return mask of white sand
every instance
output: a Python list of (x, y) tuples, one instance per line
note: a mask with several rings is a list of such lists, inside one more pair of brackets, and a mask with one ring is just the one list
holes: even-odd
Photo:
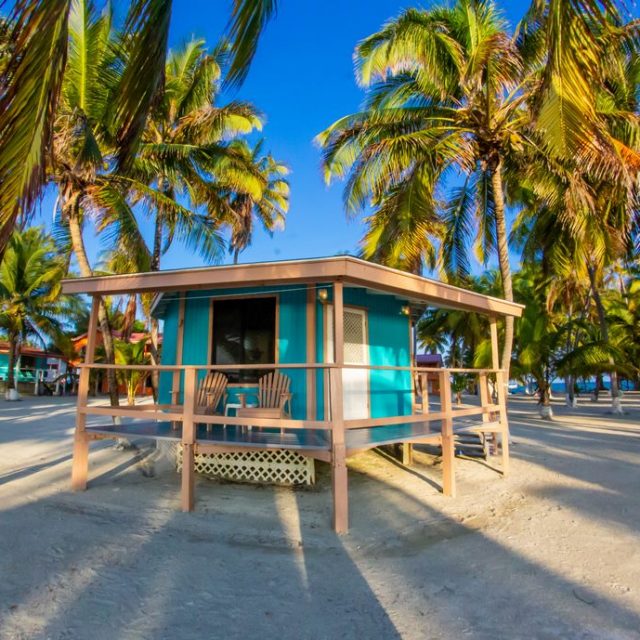
[(640, 638), (640, 397), (628, 395), (624, 419), (608, 415), (605, 398), (596, 406), (586, 400), (572, 414), (558, 402), (556, 422), (538, 421), (532, 400), (512, 399), (512, 474), (504, 480), (480, 461), (458, 461), (458, 499), (447, 499), (437, 492), (440, 474), (437, 458), (417, 452), (415, 467), (408, 471), (374, 451), (350, 461), (351, 533), (339, 539), (331, 532), (329, 476), (326, 465), (318, 465), (319, 484), (309, 491), (198, 481), (196, 513), (179, 513), (179, 476), (168, 470), (145, 478), (140, 460), (146, 453), (117, 452), (103, 444), (92, 445), (90, 490), (79, 495), (69, 492), (73, 400), (34, 399), (0, 405), (0, 638), (72, 639), (349, 638), (511, 639), (550, 638)]

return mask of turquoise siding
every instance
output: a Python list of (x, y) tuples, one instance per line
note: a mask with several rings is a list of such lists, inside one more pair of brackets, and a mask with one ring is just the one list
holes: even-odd
[[(47, 357), (43, 356), (23, 356), (23, 364), (24, 368), (31, 369), (47, 369)], [(6, 367), (8, 366), (9, 354), (7, 353), (0, 353), (0, 366)]]
[[(200, 291), (189, 293), (186, 300), (183, 357), (183, 364), (205, 365), (209, 363), (210, 298), (242, 294), (261, 294), (278, 293), (277, 357), (279, 363), (324, 362), (323, 314), (328, 307), (318, 302), (316, 306), (316, 354), (306, 354), (306, 288), (293, 286)], [(394, 366), (410, 366), (410, 340), (408, 320), (400, 311), (404, 302), (391, 295), (374, 295), (363, 289), (345, 287), (343, 303), (367, 309), (368, 320), (369, 360), (371, 365)], [(406, 371), (373, 371), (369, 375), (371, 418), (411, 414), (411, 374)], [(178, 309), (179, 302), (174, 301), (167, 305), (164, 316), (162, 364), (175, 364)], [(306, 419), (306, 371), (298, 369), (282, 369), (291, 379), (293, 418)], [(323, 374), (318, 370), (316, 377), (317, 418), (325, 419)], [(160, 382), (161, 403), (169, 403), (173, 375), (163, 372)], [(251, 394), (257, 388), (245, 385), (229, 387), (229, 402), (237, 402), (237, 394), (241, 392)], [(327, 284), (330, 302), (333, 289)], [(206, 375), (204, 369), (199, 376)]]
[[(368, 319), (369, 364), (379, 366), (410, 366), (410, 345), (409, 318), (401, 314), (401, 306), (406, 303), (397, 300), (394, 296), (382, 295), (373, 295), (362, 289), (344, 288), (344, 304), (367, 308)], [(371, 417), (376, 418), (410, 414), (412, 385), (410, 371), (388, 371), (372, 370), (369, 377)]]
[[(409, 320), (407, 316), (402, 315), (401, 308), (406, 303), (391, 295), (370, 294), (366, 289), (344, 287), (344, 305), (367, 309), (367, 315), (369, 350), (369, 364), (373, 366), (411, 366)], [(370, 404), (370, 417), (377, 418), (412, 414), (412, 384), (410, 371), (397, 371), (371, 370), (369, 376)], [(318, 303), (316, 328), (317, 356), (319, 363), (324, 361), (323, 313), (328, 308)], [(318, 375), (318, 419), (324, 419), (324, 380)], [(328, 304), (333, 302), (332, 291), (328, 286), (329, 292)]]
[[(176, 365), (176, 354), (178, 323), (178, 301), (173, 301), (169, 306), (164, 317), (163, 325), (161, 329), (163, 334), (163, 342), (161, 352), (161, 363), (165, 365)], [(161, 372), (159, 383), (159, 403), (168, 405), (171, 401), (172, 380), (173, 376), (173, 372)]]
[[(209, 326), (210, 300), (233, 295), (245, 294), (250, 295), (275, 293), (278, 297), (278, 338), (276, 346), (278, 362), (282, 364), (291, 363), (302, 363), (306, 361), (306, 289), (298, 287), (265, 287), (261, 288), (242, 288), (230, 290), (211, 290), (190, 292), (186, 299), (183, 353), (183, 364), (202, 365), (209, 365)], [(179, 303), (174, 301), (168, 305), (164, 315), (164, 342), (162, 352), (162, 364), (175, 364), (178, 311)], [(295, 417), (306, 417), (306, 375), (304, 370), (284, 369), (281, 371), (291, 378), (292, 404), (292, 412)], [(171, 374), (164, 374), (161, 378), (160, 391), (161, 404), (170, 402)], [(242, 392), (255, 392), (257, 387), (229, 387), (229, 402), (237, 401), (237, 393)], [(199, 377), (206, 375), (206, 370), (199, 371)]]

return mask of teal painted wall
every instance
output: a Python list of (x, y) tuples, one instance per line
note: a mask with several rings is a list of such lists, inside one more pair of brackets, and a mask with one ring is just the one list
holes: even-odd
[[(345, 288), (344, 295), (344, 304), (367, 308), (368, 319), (369, 359), (370, 365), (383, 366), (410, 366), (410, 338), (408, 317), (401, 313), (401, 307), (406, 303), (388, 295), (374, 295), (363, 289)], [(410, 414), (412, 407), (411, 399), (412, 385), (410, 371), (388, 371), (372, 370), (369, 377), (371, 417), (376, 418)]]
[[(282, 364), (291, 363), (302, 363), (306, 361), (306, 289), (298, 287), (264, 287), (198, 291), (189, 292), (186, 299), (183, 353), (183, 364), (204, 365), (209, 364), (209, 326), (210, 299), (221, 298), (233, 295), (278, 293), (278, 338), (276, 346), (278, 362)], [(178, 311), (179, 303), (174, 301), (167, 305), (164, 315), (164, 331), (162, 357), (162, 364), (175, 364)], [(282, 373), (291, 377), (292, 405), (292, 415), (302, 418), (306, 416), (306, 375), (304, 370), (282, 369)], [(170, 403), (171, 373), (161, 375), (160, 392), (161, 403)], [(257, 387), (250, 388), (229, 387), (229, 402), (237, 402), (237, 392), (255, 392)], [(204, 377), (207, 371), (201, 370), (198, 377)]]
[[(163, 336), (163, 342), (161, 352), (161, 364), (170, 365), (176, 364), (176, 352), (179, 302), (175, 300), (169, 304), (165, 314), (163, 316), (163, 325), (161, 329)], [(159, 403), (168, 405), (171, 401), (172, 380), (173, 376), (173, 372), (161, 372), (159, 378)]]
[[(367, 312), (369, 351), (369, 364), (375, 366), (411, 366), (410, 347), (409, 318), (401, 313), (401, 307), (407, 302), (399, 300), (393, 295), (370, 294), (366, 289), (344, 287), (344, 305), (365, 308)], [(388, 371), (372, 370), (369, 375), (370, 403), (371, 418), (388, 417), (398, 415), (410, 415), (412, 410), (412, 383), (410, 371)], [(324, 362), (323, 314), (327, 309), (326, 305), (318, 304), (317, 309), (316, 336), (317, 357), (319, 362)], [(324, 419), (325, 412), (323, 379), (318, 374), (318, 419)], [(333, 302), (332, 289), (327, 285), (329, 296), (327, 303)]]
[[(186, 301), (183, 364), (206, 365), (209, 360), (209, 311), (211, 298), (242, 294), (262, 294), (277, 293), (279, 298), (277, 354), (279, 363), (301, 363), (311, 360), (306, 353), (306, 288), (293, 286), (287, 287), (243, 288), (231, 290), (217, 290), (190, 292)], [(402, 301), (391, 295), (374, 295), (363, 289), (346, 287), (344, 291), (344, 304), (366, 308), (368, 317), (369, 360), (371, 365), (394, 366), (410, 366), (410, 340), (408, 318), (401, 314)], [(407, 371), (370, 371), (369, 378), (371, 418), (411, 414), (411, 374)], [(167, 305), (164, 315), (164, 333), (162, 355), (162, 364), (175, 364), (178, 309), (179, 302), (174, 301)], [(291, 379), (293, 418), (306, 419), (306, 374), (304, 370), (282, 369)], [(323, 314), (328, 307), (318, 302), (316, 306), (316, 343), (315, 362), (324, 362)], [(317, 419), (325, 419), (323, 374), (319, 370), (316, 375)], [(161, 403), (169, 403), (172, 384), (172, 373), (162, 373), (160, 384)], [(229, 387), (229, 402), (237, 402), (238, 392), (251, 393), (256, 388), (244, 387)], [(331, 287), (327, 286), (330, 303), (332, 299)], [(206, 375), (204, 369), (199, 376)]]

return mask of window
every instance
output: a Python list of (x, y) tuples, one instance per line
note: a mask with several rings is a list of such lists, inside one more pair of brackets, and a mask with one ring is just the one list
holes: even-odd
[[(270, 364), (275, 362), (276, 297), (255, 298), (213, 301), (213, 344), (212, 363), (221, 365), (244, 364)], [(268, 371), (263, 369), (226, 372), (230, 382), (255, 382)]]

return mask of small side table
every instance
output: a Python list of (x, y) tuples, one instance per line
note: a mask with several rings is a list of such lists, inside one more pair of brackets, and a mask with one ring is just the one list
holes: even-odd
[[(243, 408), (242, 404), (238, 402), (239, 403), (230, 402), (232, 403), (226, 403), (224, 413), (225, 416), (230, 416), (230, 410), (234, 410), (234, 413), (238, 409)], [(245, 403), (244, 407), (249, 408), (255, 408), (258, 406), (257, 403)], [(228, 426), (225, 423), (224, 427)], [(237, 424), (232, 426), (238, 426)], [(244, 427), (243, 428), (244, 431)]]

